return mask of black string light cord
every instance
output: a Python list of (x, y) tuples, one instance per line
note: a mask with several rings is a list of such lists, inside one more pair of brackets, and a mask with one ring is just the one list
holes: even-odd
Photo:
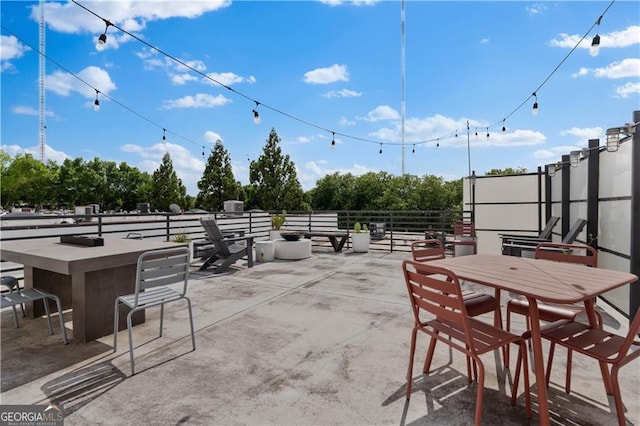
[[(229, 86), (196, 69), (172, 55), (114, 24), (76, 1), (72, 0), (72, 2), (103, 21), (106, 26), (105, 32), (108, 27), (112, 26), (153, 50), (161, 54), (193, 72), (238, 95), (256, 104), (256, 108), (261, 105), (265, 108), (306, 125), (332, 134), (335, 141), (335, 135), (363, 142), (382, 145), (402, 145), (402, 142), (382, 142), (334, 131), (327, 128), (298, 117), (274, 107), (256, 100), (249, 96), (236, 90)], [(600, 16), (576, 44), (553, 70), (527, 98), (512, 111), (502, 119), (486, 127), (481, 127), (487, 129), (487, 135), (489, 129), (501, 124), (504, 128), (505, 121), (519, 110), (533, 97), (537, 97), (537, 93), (551, 78), (577, 48), (604, 16), (616, 1), (612, 0)], [(118, 101), (101, 92), (54, 60), (39, 52), (43, 56), (85, 84), (115, 103), (165, 131), (164, 127)], [(442, 136), (417, 142), (410, 142), (414, 146), (437, 142), (436, 146), (439, 146), (439, 142), (457, 134), (457, 129)], [(196, 145), (202, 145), (170, 131), (168, 132)], [(14, 33), (2, 26), (4, 30), (17, 37)], [(21, 39), (26, 45), (37, 51), (37, 50)]]
[[(532, 93), (529, 97), (528, 97), (510, 113), (501, 120), (490, 125), (487, 129), (492, 128), (502, 123), (504, 128), (504, 122), (526, 104), (532, 98), (536, 98), (539, 91), (550, 79), (564, 63), (596, 26), (599, 25), (602, 19), (615, 2), (615, 0), (612, 0), (594, 23), (585, 33), (582, 37), (545, 79), (539, 85)], [(536, 110), (537, 108), (537, 99), (536, 101)]]
[(3, 25), (0, 25), (2, 30), (17, 38), (22, 43), (30, 48), (64, 71), (92, 89), (96, 92), (96, 97), (99, 93), (103, 97), (113, 102), (128, 111), (136, 115), (151, 124), (167, 132), (177, 137), (200, 147), (203, 144), (199, 144), (192, 140), (176, 133), (168, 129), (149, 118), (131, 108), (114, 98), (101, 91), (77, 75), (52, 58), (48, 56), (7, 28)]
[[(238, 95), (256, 104), (256, 107), (260, 106), (299, 122), (309, 126), (329, 133), (333, 136), (337, 135), (358, 141), (381, 145), (402, 145), (402, 142), (381, 142), (332, 130), (304, 119), (298, 117), (272, 106), (259, 101), (243, 93), (238, 91), (227, 85), (198, 70), (176, 57), (151, 44), (137, 36), (125, 30), (74, 0), (71, 1), (104, 22), (107, 27), (112, 26), (160, 54), (170, 59), (193, 72)], [(420, 145), (439, 141), (447, 138), (453, 135), (457, 131), (453, 131), (442, 136), (431, 139), (418, 142), (412, 142), (413, 145)]]

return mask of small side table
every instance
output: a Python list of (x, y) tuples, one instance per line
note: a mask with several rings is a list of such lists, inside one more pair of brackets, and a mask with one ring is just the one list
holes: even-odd
[(258, 262), (268, 262), (274, 260), (274, 241), (255, 241), (255, 260)]

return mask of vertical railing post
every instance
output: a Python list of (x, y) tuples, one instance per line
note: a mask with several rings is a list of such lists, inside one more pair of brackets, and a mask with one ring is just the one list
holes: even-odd
[(98, 236), (101, 237), (102, 235), (102, 215), (98, 215)]
[(170, 222), (169, 213), (165, 213), (166, 221), (166, 241), (169, 242), (170, 240)]

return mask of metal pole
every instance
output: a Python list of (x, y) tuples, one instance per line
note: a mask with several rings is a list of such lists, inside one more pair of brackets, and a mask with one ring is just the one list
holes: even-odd
[(405, 93), (405, 1), (402, 0), (401, 5), (401, 100), (401, 140), (402, 162), (402, 175), (405, 175), (405, 118), (406, 114)]
[[(632, 152), (631, 171), (632, 175), (631, 190), (631, 218), (630, 261), (630, 272), (640, 277), (640, 177), (640, 130), (637, 125), (632, 140)], [(640, 282), (635, 282), (630, 285), (630, 306), (629, 310), (630, 320), (631, 322), (640, 308)], [(633, 114), (633, 123), (640, 123), (640, 111), (636, 110)]]

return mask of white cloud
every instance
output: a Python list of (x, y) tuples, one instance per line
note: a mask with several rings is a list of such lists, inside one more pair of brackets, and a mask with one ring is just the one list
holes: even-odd
[(24, 45), (14, 36), (10, 36), (0, 35), (0, 70), (3, 71), (8, 70), (13, 68), (13, 66), (9, 61), (22, 57), (24, 53), (30, 50), (30, 48)]
[(640, 83), (633, 83), (629, 82), (622, 86), (620, 86), (616, 88), (616, 92), (617, 96), (622, 98), (626, 98), (631, 95), (636, 94), (640, 94)]
[(585, 76), (591, 74), (597, 78), (603, 78), (614, 79), (632, 77), (640, 77), (640, 58), (627, 58), (621, 61), (614, 62), (604, 67), (596, 68), (592, 69), (583, 67), (577, 72), (571, 76), (576, 77)]
[[(36, 146), (28, 148), (23, 148), (18, 145), (2, 145), (1, 149), (12, 157), (21, 154), (31, 154), (34, 158), (39, 159), (40, 153), (39, 146)], [(44, 154), (45, 158), (45, 162), (52, 161), (56, 162), (57, 164), (61, 164), (65, 159), (70, 158), (68, 155), (61, 151), (57, 151), (50, 146), (45, 143), (45, 150)]]
[(346, 89), (341, 89), (343, 90), (335, 91), (330, 91), (322, 95), (323, 97), (330, 98), (339, 98), (358, 97), (362, 96), (362, 92), (357, 92), (352, 90)]
[(356, 6), (370, 6), (374, 5), (381, 0), (318, 0), (322, 3), (331, 6), (351, 5)]
[(162, 109), (185, 108), (212, 108), (225, 105), (228, 103), (232, 102), (231, 99), (227, 98), (221, 94), (214, 96), (209, 94), (199, 93), (194, 96), (186, 96), (182, 98), (174, 100), (164, 100)]
[(168, 142), (164, 142), (155, 144), (149, 147), (145, 147), (134, 144), (125, 144), (120, 147), (121, 151), (133, 154), (137, 154), (141, 160), (137, 166), (140, 170), (152, 173), (158, 168), (165, 153), (169, 153), (177, 176), (182, 180), (182, 182), (187, 188), (188, 193), (194, 195), (198, 192), (197, 187), (197, 182), (202, 176), (205, 164), (201, 157), (201, 153), (194, 155), (185, 148), (179, 145)]
[(73, 92), (77, 92), (88, 98), (95, 98), (95, 88), (102, 93), (107, 94), (116, 89), (116, 85), (112, 81), (108, 72), (98, 67), (90, 66), (77, 73), (77, 74), (86, 84), (67, 72), (57, 71), (45, 77), (45, 85), (46, 89), (63, 96), (68, 96)]
[(555, 158), (560, 159), (562, 155), (565, 155), (570, 152), (576, 150), (581, 149), (581, 146), (571, 145), (564, 145), (562, 146), (552, 147), (544, 149), (536, 150), (533, 155), (534, 158), (539, 159), (547, 160), (551, 158)]
[(490, 39), (488, 38), (484, 38), (480, 40), (480, 44), (488, 44), (490, 41)]
[[(85, 6), (100, 16), (107, 17), (113, 23), (129, 31), (140, 31), (146, 27), (146, 22), (174, 18), (196, 18), (205, 13), (217, 10), (231, 5), (231, 0), (191, 1), (187, 2), (177, 1), (154, 1), (140, 0), (120, 1), (105, 0), (101, 1), (91, 1)], [(87, 11), (71, 2), (60, 3), (56, 2), (47, 2), (44, 7), (48, 26), (56, 31), (68, 33), (80, 33), (85, 32), (102, 33), (105, 27), (103, 22), (98, 19), (87, 19)], [(39, 6), (33, 6), (31, 16), (34, 21), (39, 21)]]
[(218, 140), (223, 141), (223, 139), (218, 133), (211, 131), (207, 131), (203, 134), (203, 138), (205, 141), (213, 144), (217, 142)]
[[(634, 26), (630, 26), (624, 30), (620, 31), (616, 31), (609, 33), (600, 34), (600, 48), (622, 48), (631, 46), (635, 44), (640, 44), (640, 26), (636, 25)], [(572, 48), (581, 40), (582, 36), (577, 34), (571, 35), (562, 32), (557, 38), (551, 40), (550, 45), (554, 47)], [(581, 48), (588, 49), (591, 47), (592, 37), (585, 37), (578, 47)], [(595, 36), (595, 33), (591, 35)]]
[(362, 120), (371, 122), (375, 122), (383, 120), (396, 120), (400, 118), (400, 114), (394, 109), (389, 106), (385, 105), (381, 105), (370, 111), (366, 117), (361, 118)]
[(183, 85), (190, 81), (196, 81), (199, 79), (198, 78), (190, 74), (175, 74), (171, 75), (171, 80), (174, 85)]
[(305, 163), (303, 168), (296, 167), (298, 178), (302, 186), (305, 191), (312, 189), (316, 184), (318, 180), (327, 175), (337, 172), (341, 174), (341, 175), (349, 173), (355, 176), (359, 176), (371, 171), (373, 170), (358, 164), (354, 164), (349, 168), (326, 168), (326, 165), (330, 162), (322, 160), (318, 160), (316, 161), (309, 161)]
[(594, 71), (594, 75), (599, 78), (608, 78), (612, 79), (630, 77), (640, 77), (640, 58), (627, 58), (620, 62), (614, 62), (603, 68), (596, 68)]
[(352, 126), (356, 124), (356, 122), (348, 120), (346, 117), (342, 116), (339, 121), (339, 124), (343, 126)]
[(547, 6), (543, 4), (539, 3), (538, 3), (533, 4), (533, 5), (525, 7), (525, 9), (529, 15), (534, 16), (540, 14), (547, 9)]
[[(19, 115), (38, 116), (40, 112), (36, 109), (32, 107), (26, 106), (16, 106), (12, 108), (12, 112), (15, 114)], [(45, 116), (48, 117), (53, 117), (56, 115), (51, 111), (45, 111)]]
[(218, 85), (211, 80), (212, 79), (224, 85), (229, 86), (236, 83), (248, 83), (252, 84), (256, 82), (256, 80), (254, 76), (245, 77), (239, 76), (231, 72), (226, 72), (222, 73), (207, 73), (206, 75), (211, 79), (204, 78), (203, 77), (203, 82), (213, 85)]
[(338, 81), (349, 81), (349, 74), (345, 65), (334, 64), (330, 67), (322, 68), (318, 68), (314, 70), (306, 72), (304, 75), (304, 82), (311, 84), (329, 84)]
[(576, 139), (576, 144), (580, 144), (586, 147), (588, 140), (593, 139), (597, 139), (603, 136), (603, 129), (600, 127), (584, 128), (572, 127), (572, 128), (565, 130), (560, 131), (561, 136), (574, 136)]

